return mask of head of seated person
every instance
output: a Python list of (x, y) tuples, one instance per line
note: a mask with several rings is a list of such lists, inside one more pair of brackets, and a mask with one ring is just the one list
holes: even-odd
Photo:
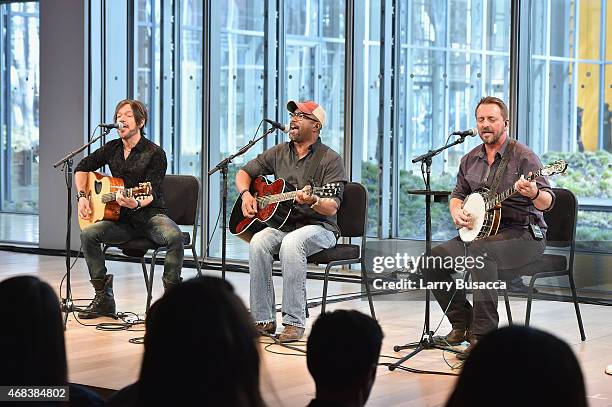
[(447, 407), (466, 406), (536, 406), (551, 405), (574, 407), (587, 407), (583, 376), (577, 360), (569, 345), (560, 339), (543, 331), (523, 326), (513, 326), (499, 329), (488, 334), (477, 344), (466, 361), (455, 388), (446, 405)]
[(197, 402), (202, 405), (251, 406), (263, 405), (259, 387), (259, 367), (260, 361), (253, 324), (245, 306), (228, 282), (215, 277), (205, 277), (189, 280), (168, 291), (151, 307), (146, 321), (145, 348), (138, 386), (138, 405), (190, 405)]
[(383, 337), (383, 333), (377, 321), (368, 316), (357, 311), (338, 310), (333, 312), (320, 315), (313, 325), (307, 343), (307, 363), (308, 369), (315, 382), (316, 388), (316, 398), (311, 405), (319, 405), (334, 404), (349, 406), (363, 406), (367, 400), (374, 382)]
[(67, 366), (61, 310), (58, 298), (53, 290), (48, 284), (33, 276), (17, 276), (0, 282), (0, 320), (2, 324), (0, 331), (0, 358), (2, 366), (0, 370), (0, 385), (65, 385), (67, 381)]

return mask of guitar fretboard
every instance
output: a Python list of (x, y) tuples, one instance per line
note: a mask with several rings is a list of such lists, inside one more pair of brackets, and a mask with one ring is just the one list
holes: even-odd
[[(105, 204), (116, 200), (116, 193), (114, 192), (109, 192), (111, 193), (106, 193), (101, 196), (101, 202)], [(132, 189), (125, 189), (123, 193), (124, 197), (128, 198), (132, 197)]]
[(271, 204), (295, 199), (296, 195), (297, 195), (297, 191), (287, 192), (278, 194), (265, 196), (263, 197), (257, 198), (258, 205), (261, 209), (268, 205)]
[[(486, 210), (490, 210), (492, 209), (511, 196), (517, 192), (513, 185), (512, 187), (505, 190), (500, 193), (496, 194), (492, 199), (488, 200)], [(530, 182), (541, 175), (543, 169), (541, 169), (526, 178)]]

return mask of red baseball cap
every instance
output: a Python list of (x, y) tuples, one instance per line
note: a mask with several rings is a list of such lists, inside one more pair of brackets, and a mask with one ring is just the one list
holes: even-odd
[(320, 122), (323, 127), (326, 123), (326, 113), (324, 109), (319, 104), (315, 102), (310, 100), (298, 102), (292, 100), (287, 103), (287, 107), (288, 111), (293, 112), (298, 109), (302, 112), (313, 116)]

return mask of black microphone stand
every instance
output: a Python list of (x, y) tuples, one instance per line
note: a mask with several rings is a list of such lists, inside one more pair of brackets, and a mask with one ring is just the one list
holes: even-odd
[[(431, 196), (448, 196), (450, 193), (446, 191), (432, 191), (430, 184), (430, 176), (431, 172), (432, 158), (448, 148), (464, 142), (467, 135), (460, 135), (462, 136), (453, 142), (435, 150), (431, 150), (413, 159), (412, 163), (422, 162), (421, 169), (423, 175), (426, 189), (422, 190), (408, 191), (413, 194), (425, 195), (426, 234), (425, 239), (426, 246), (425, 255), (425, 260), (431, 256), (432, 231), (431, 233)], [(414, 348), (414, 350), (410, 353), (396, 362), (388, 366), (389, 370), (392, 371), (399, 367), (404, 370), (412, 371), (412, 369), (401, 366), (402, 363), (416, 355), (423, 350), (428, 349), (440, 349), (458, 353), (456, 350), (436, 344), (433, 337), (433, 333), (430, 328), (430, 291), (426, 286), (425, 293), (425, 314), (424, 318), (425, 322), (424, 331), (420, 340), (416, 342), (394, 347), (395, 352), (405, 349)], [(427, 282), (426, 273), (423, 273), (423, 279), (427, 287)]]
[(67, 190), (67, 207), (66, 230), (65, 252), (66, 280), (66, 297), (61, 299), (61, 309), (64, 314), (64, 318), (63, 322), (64, 330), (66, 330), (67, 321), (69, 313), (73, 311), (74, 307), (72, 299), (71, 286), (71, 230), (72, 208), (72, 195), (73, 157), (101, 138), (109, 134), (111, 128), (102, 128), (101, 134), (93, 138), (87, 143), (78, 149), (73, 151), (52, 165), (54, 169), (63, 164), (62, 171), (65, 171), (66, 184)]
[(264, 134), (258, 138), (252, 140), (246, 145), (241, 148), (235, 153), (225, 158), (208, 172), (209, 177), (218, 171), (221, 171), (222, 175), (222, 236), (221, 259), (221, 265), (222, 279), (225, 280), (226, 268), (227, 221), (227, 199), (228, 183), (227, 179), (228, 171), (228, 167), (234, 158), (244, 154), (258, 142), (276, 130), (276, 128), (272, 127), (264, 132)]

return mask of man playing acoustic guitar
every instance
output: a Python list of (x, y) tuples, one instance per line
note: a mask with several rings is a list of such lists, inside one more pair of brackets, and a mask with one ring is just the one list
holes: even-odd
[[(274, 146), (250, 161), (237, 173), (235, 183), (242, 199), (242, 212), (245, 217), (253, 218), (257, 212), (257, 201), (249, 191), (252, 180), (261, 175), (274, 175), (299, 189), (288, 222), (279, 229), (268, 227), (254, 234), (250, 242), (249, 251), (250, 285), (250, 310), (259, 333), (274, 334), (276, 330), (275, 296), (272, 278), (272, 266), (275, 253), (280, 256), (283, 278), (282, 320), (284, 328), (279, 337), (281, 341), (286, 342), (299, 340), (303, 336), (306, 316), (306, 283), (307, 257), (322, 250), (333, 247), (340, 235), (335, 217), (342, 200), (344, 183), (348, 181), (345, 173), (342, 157), (321, 142), (319, 133), (326, 122), (326, 114), (322, 107), (312, 101), (298, 102), (290, 101), (287, 105), (291, 118), (289, 134), (291, 141)], [(315, 185), (339, 183), (339, 187), (333, 197), (321, 198), (309, 192), (309, 174), (313, 174), (312, 179)]]
[[(482, 266), (471, 270), (472, 282), (477, 284), (498, 282), (498, 269), (515, 269), (535, 261), (544, 251), (546, 244), (545, 234), (547, 228), (542, 212), (550, 209), (554, 203), (554, 195), (546, 179), (540, 176), (531, 182), (524, 178), (538, 171), (542, 166), (536, 154), (526, 146), (510, 139), (507, 132), (508, 120), (508, 109), (502, 100), (489, 96), (481, 99), (475, 110), (478, 132), (483, 143), (472, 150), (461, 159), (456, 185), (449, 204), (452, 218), (457, 227), (472, 229), (474, 225), (474, 216), (462, 207), (468, 195), (484, 187), (494, 187), (497, 193), (513, 187), (517, 191), (501, 204), (501, 220), (498, 233), (465, 244), (459, 237), (432, 248), (432, 258), (459, 258), (467, 255), (479, 260), (474, 263)], [(454, 269), (435, 266), (436, 262), (432, 260), (433, 266), (423, 267), (428, 282), (452, 282), (450, 290), (434, 289), (433, 293), (452, 325), (452, 330), (448, 335), (434, 338), (443, 345), (455, 345), (467, 340), (471, 345), (462, 353), (458, 354), (458, 359), (465, 359), (481, 336), (497, 328), (499, 319), (497, 310), (498, 300), (497, 291), (493, 288), (474, 288), (473, 293), (473, 307), (466, 299), (465, 290), (455, 290), (455, 282), (451, 276)]]
[(144, 129), (147, 119), (147, 109), (141, 101), (126, 99), (117, 103), (113, 120), (123, 124), (123, 128), (117, 130), (120, 138), (109, 142), (80, 161), (75, 170), (75, 183), (77, 191), (78, 209), (78, 216), (86, 220), (91, 216), (92, 210), (86, 191), (88, 173), (108, 165), (113, 176), (124, 180), (124, 188), (132, 188), (143, 182), (151, 182), (152, 194), (143, 199), (127, 198), (117, 192), (116, 201), (121, 206), (119, 222), (103, 220), (92, 224), (81, 231), (82, 251), (88, 267), (92, 284), (95, 290), (95, 297), (84, 312), (77, 314), (81, 318), (96, 318), (102, 315), (114, 314), (116, 310), (112, 287), (113, 275), (107, 273), (101, 243), (121, 244), (139, 237), (145, 237), (168, 248), (165, 257), (163, 279), (164, 288), (167, 289), (179, 283), (184, 253), (182, 233), (177, 225), (165, 215), (166, 211), (161, 187), (166, 171), (167, 163), (165, 151), (144, 137)]

